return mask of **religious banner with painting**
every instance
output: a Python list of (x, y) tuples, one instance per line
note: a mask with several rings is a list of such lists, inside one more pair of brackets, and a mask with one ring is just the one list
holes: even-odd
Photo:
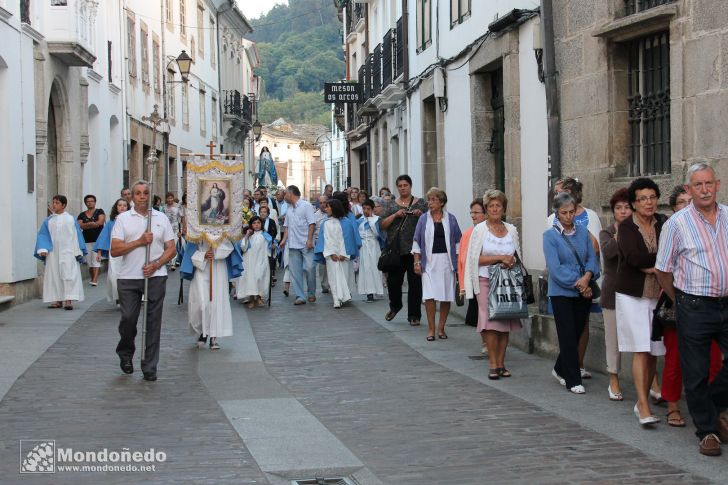
[(217, 247), (225, 239), (235, 242), (241, 239), (244, 174), (244, 164), (242, 156), (228, 157), (216, 157), (211, 153), (210, 157), (199, 155), (191, 156), (187, 161), (187, 205), (186, 209), (187, 229), (186, 240), (199, 245), (203, 240), (213, 247)]

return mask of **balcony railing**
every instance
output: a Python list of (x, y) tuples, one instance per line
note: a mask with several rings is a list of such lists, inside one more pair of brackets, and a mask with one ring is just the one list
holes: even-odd
[(31, 0), (20, 0), (20, 9), (21, 21), (22, 23), (31, 24), (30, 1)]
[(397, 22), (396, 27), (396, 31), (393, 36), (395, 41), (393, 50), (395, 59), (394, 58), (395, 71), (394, 78), (397, 79), (404, 73), (404, 55), (405, 45), (404, 36), (403, 19), (400, 17)]
[(223, 114), (237, 117), (248, 124), (252, 124), (252, 104), (248, 97), (235, 90), (227, 90), (222, 92), (224, 97), (223, 104)]
[(371, 77), (372, 91), (371, 96), (375, 97), (380, 94), (382, 87), (382, 45), (378, 44), (374, 49), (374, 53), (370, 56), (371, 66)]
[(395, 37), (395, 30), (391, 29), (384, 37), (382, 45), (382, 86), (385, 87), (392, 83), (393, 78), (392, 76), (394, 67), (395, 55), (394, 49)]
[(364, 18), (364, 4), (349, 2), (346, 7), (346, 32), (347, 34), (351, 33), (356, 25), (360, 19)]
[(630, 15), (659, 6), (672, 3), (676, 0), (625, 0), (625, 7), (626, 15)]

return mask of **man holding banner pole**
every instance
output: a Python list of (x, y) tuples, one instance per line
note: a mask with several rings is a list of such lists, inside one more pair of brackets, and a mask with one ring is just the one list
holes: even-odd
[[(145, 381), (153, 381), (157, 380), (157, 367), (159, 355), (162, 313), (166, 287), (167, 271), (166, 264), (176, 256), (174, 233), (168, 218), (164, 214), (149, 207), (151, 199), (149, 182), (139, 181), (132, 188), (133, 207), (117, 217), (112, 233), (111, 253), (113, 257), (122, 257), (117, 283), (121, 313), (119, 328), (120, 340), (116, 350), (120, 360), (120, 367), (125, 374), (133, 373), (132, 359), (135, 351), (135, 339), (137, 332), (137, 323), (145, 290), (145, 278), (148, 286), (146, 321), (146, 337), (143, 341), (144, 350), (141, 365)], [(147, 263), (146, 251), (149, 247), (149, 258)]]

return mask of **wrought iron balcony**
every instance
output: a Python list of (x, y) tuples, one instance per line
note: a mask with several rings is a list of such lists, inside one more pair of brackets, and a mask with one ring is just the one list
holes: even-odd
[(395, 55), (394, 47), (396, 39), (395, 34), (395, 29), (390, 29), (384, 37), (382, 45), (382, 87), (384, 88), (393, 82), (394, 59)]
[(382, 87), (382, 45), (378, 44), (375, 48), (373, 54), (369, 58), (368, 63), (371, 62), (371, 97), (375, 97), (380, 94)]
[(222, 92), (224, 96), (223, 107), (223, 111), (225, 115), (237, 117), (238, 118), (245, 123), (252, 125), (252, 104), (248, 97), (235, 90), (227, 90)]
[(394, 46), (394, 58), (395, 71), (394, 78), (397, 79), (404, 73), (404, 61), (405, 43), (403, 23), (403, 19), (401, 17), (397, 20), (396, 27), (396, 31), (393, 36), (395, 45)]
[(20, 0), (20, 8), (21, 22), (30, 25), (31, 23), (30, 0)]
[(626, 15), (630, 15), (641, 12), (648, 9), (667, 4), (675, 2), (675, 0), (625, 0), (625, 9)]
[(346, 9), (346, 31), (347, 35), (352, 32), (355, 27), (359, 21), (364, 18), (365, 12), (365, 5), (358, 3), (348, 2)]

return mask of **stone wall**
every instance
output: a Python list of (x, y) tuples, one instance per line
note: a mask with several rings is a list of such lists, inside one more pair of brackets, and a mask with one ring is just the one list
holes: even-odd
[(628, 119), (628, 54), (624, 42), (663, 30), (669, 30), (670, 56), (671, 174), (653, 177), (666, 194), (674, 184), (682, 183), (687, 166), (696, 161), (706, 160), (713, 163), (720, 175), (728, 173), (728, 139), (725, 135), (728, 110), (728, 11), (723, 0), (679, 0), (625, 17), (624, 0), (554, 0), (555, 49), (562, 117), (562, 176), (578, 176), (584, 183), (584, 205), (599, 211), (605, 224), (610, 218), (608, 200), (614, 190), (629, 183), (628, 171), (630, 137)]

